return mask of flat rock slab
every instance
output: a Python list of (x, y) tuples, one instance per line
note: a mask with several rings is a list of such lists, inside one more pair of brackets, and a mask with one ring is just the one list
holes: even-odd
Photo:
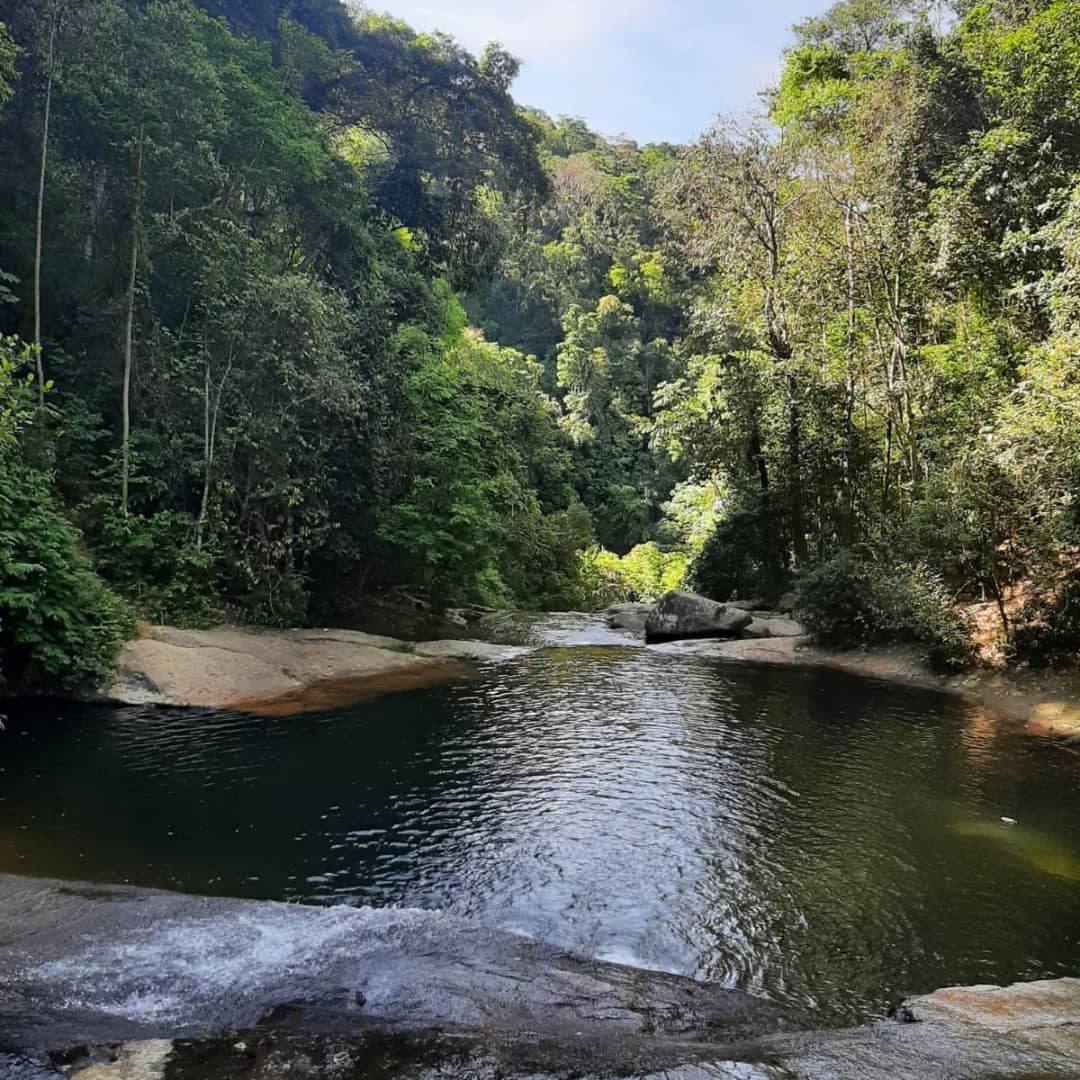
[(918, 1020), (950, 1024), (961, 1023), (1006, 1034), (1011, 1038), (1042, 1049), (1066, 1053), (1074, 1057), (1080, 1075), (1080, 978), (1064, 978), (1002, 987), (992, 985), (943, 989), (908, 1003), (913, 1014)]
[(802, 663), (813, 664), (815, 653), (801, 651), (810, 641), (806, 638), (763, 638), (729, 640), (713, 639), (681, 640), (658, 643), (649, 646), (653, 651), (681, 655), (693, 655), (711, 658), (785, 666), (796, 666)]
[(635, 1077), (644, 1080), (1042, 1080), (1079, 1077), (1080, 980), (943, 990), (908, 1002), (898, 1018), (841, 1031), (797, 1030), (808, 1020), (747, 995), (684, 978), (579, 958), (528, 939), (482, 928), (438, 912), (317, 907), (182, 896), (155, 891), (0, 877), (0, 1077), (11, 1080), (282, 1080), (384, 1080), (390, 1076), (420, 1080), (549, 1080), (569, 1076)]
[(464, 660), (478, 662), (499, 662), (514, 659), (533, 651), (530, 647), (498, 644), (478, 641), (445, 640), (418, 643), (413, 648), (413, 653), (418, 656), (430, 658)]
[(807, 636), (804, 628), (796, 621), (783, 617), (766, 617), (754, 611), (752, 622), (741, 631), (744, 638), (755, 639), (788, 638), (799, 638)]
[(515, 935), (486, 929), (440, 912), (323, 907), (199, 897), (120, 887), (68, 884), (0, 875), (0, 1034), (9, 1047), (26, 1051), (60, 1050), (75, 1044), (185, 1037), (205, 1038), (274, 1021), (298, 1030), (353, 1032), (381, 1023), (403, 1032), (451, 1029), (622, 1037), (639, 1035), (735, 1040), (792, 1026), (787, 1012), (760, 999), (680, 977), (587, 960)]
[(627, 611), (615, 613), (609, 616), (608, 623), (611, 628), (628, 630), (644, 634), (649, 620), (652, 616), (654, 609), (648, 608), (637, 611)]
[(110, 699), (128, 704), (159, 704), (288, 713), (347, 704), (376, 692), (407, 688), (462, 675), (463, 671), (445, 661), (507, 658), (508, 648), (477, 642), (438, 642), (416, 647), (394, 638), (344, 630), (259, 631), (229, 626), (199, 632), (161, 626), (150, 628), (148, 636), (128, 644), (119, 656), (117, 681), (106, 692)]

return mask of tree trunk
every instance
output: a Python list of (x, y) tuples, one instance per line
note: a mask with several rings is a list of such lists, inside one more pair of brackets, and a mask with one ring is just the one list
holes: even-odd
[(234, 353), (231, 348), (228, 364), (215, 394), (212, 387), (210, 357), (209, 350), (205, 354), (204, 379), (204, 479), (199, 516), (196, 527), (196, 548), (202, 550), (205, 529), (208, 518), (209, 500), (211, 491), (212, 473), (216, 447), (216, 433), (222, 398), (227, 380), (231, 371)]
[(761, 499), (763, 503), (767, 503), (769, 495), (769, 485), (768, 468), (763, 449), (760, 428), (756, 418), (751, 429), (748, 456), (750, 467), (757, 475)]
[(41, 280), (43, 237), (43, 219), (51, 114), (51, 106), (55, 68), (55, 43), (59, 10), (54, 8), (52, 25), (50, 31), (47, 76), (40, 155), (35, 231), (35, 248), (33, 278), (34, 310), (33, 343), (36, 348), (36, 367), (39, 408), (43, 408), (45, 401), (45, 379), (41, 343)]
[(808, 555), (801, 472), (801, 418), (797, 395), (797, 379), (790, 371), (787, 376), (787, 443), (790, 492), (789, 506), (794, 560), (797, 568), (806, 565)]
[(196, 548), (201, 551), (203, 543), (203, 534), (207, 518), (214, 448), (213, 413), (211, 405), (211, 386), (209, 350), (204, 355), (204, 480), (199, 514), (196, 526)]
[(854, 542), (855, 528), (854, 485), (855, 431), (853, 419), (856, 400), (855, 390), (856, 318), (856, 291), (855, 262), (852, 232), (853, 208), (849, 204), (845, 208), (845, 242), (847, 262), (847, 328), (845, 348), (845, 376), (841, 491), (842, 540), (847, 544)]
[(138, 143), (135, 193), (132, 217), (129, 280), (127, 285), (122, 398), (122, 445), (121, 500), (122, 511), (126, 516), (129, 505), (130, 459), (130, 405), (134, 342), (134, 318), (139, 248), (139, 230), (141, 213), (144, 152), (144, 124), (140, 123)]

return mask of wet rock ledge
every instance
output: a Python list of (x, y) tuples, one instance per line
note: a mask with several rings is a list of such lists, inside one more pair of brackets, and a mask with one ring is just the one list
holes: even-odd
[(439, 1078), (667, 1077), (671, 1080), (1030, 1080), (1080, 1076), (1080, 980), (1066, 979), (1008, 987), (953, 988), (909, 1001), (892, 1018), (845, 1031), (809, 1031), (812, 1021), (750, 996), (682, 978), (578, 958), (541, 944), (433, 912), (315, 907), (182, 896), (137, 889), (68, 884), (0, 876), (0, 1077), (9, 1080), (345, 1080), (394, 1077)]

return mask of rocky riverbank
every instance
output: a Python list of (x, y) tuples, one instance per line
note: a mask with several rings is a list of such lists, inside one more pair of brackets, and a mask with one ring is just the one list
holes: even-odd
[(697, 640), (678, 641), (652, 646), (657, 651), (697, 655), (735, 662), (837, 670), (862, 677), (949, 693), (986, 712), (989, 718), (1034, 735), (1050, 735), (1071, 738), (1080, 737), (1080, 671), (1013, 671), (978, 667), (957, 676), (936, 675), (912, 649), (901, 646), (856, 650), (833, 650), (815, 646), (807, 636), (756, 640)]
[(981, 666), (951, 677), (935, 674), (913, 649), (901, 646), (841, 651), (817, 647), (785, 606), (781, 611), (759, 610), (751, 604), (720, 604), (693, 594), (672, 592), (655, 604), (621, 604), (606, 611), (609, 625), (639, 634), (657, 650), (765, 665), (828, 668), (860, 676), (947, 692), (987, 711), (992, 717), (1033, 734), (1080, 737), (1080, 671), (1021, 670)]
[(1080, 1059), (1080, 980), (1067, 979), (1009, 987), (954, 988), (911, 1000), (890, 1018), (845, 1031), (814, 1031), (810, 1019), (749, 995), (675, 976), (579, 958), (527, 939), (484, 929), (438, 912), (329, 908), (194, 897), (132, 889), (0, 877), (0, 1075), (7, 1080), (223, 1080), (416, 1078), (612, 1076), (760, 1080), (1019, 1080), (1077, 1076)]
[[(606, 613), (534, 617), (492, 612), (470, 625), (472, 632), (497, 639), (412, 642), (389, 636), (339, 629), (265, 631), (227, 625), (203, 632), (153, 626), (120, 653), (116, 680), (102, 695), (123, 704), (161, 704), (237, 710), (262, 715), (286, 715), (348, 706), (375, 695), (472, 677), (480, 664), (510, 660), (537, 648), (584, 644), (646, 646), (647, 622), (658, 612), (655, 604), (615, 604)], [(981, 667), (950, 678), (934, 674), (910, 647), (838, 651), (815, 646), (788, 613), (705, 603), (709, 610), (694, 608), (694, 619), (669, 628), (649, 648), (663, 652), (687, 653), (732, 662), (823, 668), (958, 695), (996, 720), (1033, 734), (1080, 737), (1080, 671), (1018, 671)], [(541, 633), (520, 632), (522, 620), (544, 627)]]

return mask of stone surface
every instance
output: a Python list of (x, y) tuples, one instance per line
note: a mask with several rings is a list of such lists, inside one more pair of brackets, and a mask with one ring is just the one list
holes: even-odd
[(800, 624), (790, 619), (779, 617), (765, 617), (755, 611), (753, 620), (742, 632), (743, 638), (756, 639), (785, 638), (797, 638), (805, 636), (805, 630)]
[(692, 593), (673, 591), (662, 596), (646, 623), (646, 637), (649, 642), (709, 637), (736, 637), (754, 620), (749, 611), (718, 603)]
[(498, 662), (516, 658), (532, 650), (526, 647), (474, 641), (446, 640), (420, 643), (413, 647), (414, 654), (422, 657), (465, 660), (480, 662)]
[(171, 1040), (147, 1040), (121, 1045), (112, 1061), (99, 1063), (73, 1073), (73, 1080), (163, 1080), (167, 1064), (175, 1049)]
[(840, 1031), (812, 1030), (811, 1020), (747, 995), (687, 979), (578, 958), (534, 941), (488, 930), (439, 912), (308, 907), (0, 877), (0, 1077), (9, 1080), (257, 1080), (386, 1080), (389, 1076), (419, 1080), (554, 1080), (568, 1076), (681, 1080), (1072, 1080), (1080, 1076), (1080, 979), (1064, 979), (1011, 986), (951, 988), (910, 1000), (891, 1018)]
[(0, 1028), (4, 1043), (26, 1052), (61, 1050), (73, 1045), (167, 1038), (205, 1038), (266, 1023), (301, 1030), (356, 1030), (379, 1023), (418, 1033), (435, 1028), (584, 1036), (738, 1039), (795, 1027), (790, 1012), (755, 997), (681, 977), (584, 959), (529, 939), (485, 928), (437, 911), (309, 906), (181, 895), (129, 888), (0, 877)]
[[(119, 656), (117, 678), (106, 694), (110, 699), (131, 704), (157, 703), (173, 705), (242, 709), (260, 713), (268, 703), (287, 701), (296, 704), (292, 711), (310, 711), (319, 697), (308, 692), (331, 682), (336, 687), (335, 704), (347, 704), (351, 695), (357, 700), (373, 689), (417, 685), (422, 674), (436, 680), (452, 673), (439, 667), (440, 654), (416, 655), (408, 644), (393, 638), (344, 630), (257, 631), (228, 625), (199, 632), (161, 626), (151, 627), (146, 637), (128, 644)], [(441, 654), (446, 657), (467, 655), (460, 652)]]
[(1045, 1050), (1067, 1053), (1075, 1059), (1080, 1075), (1080, 978), (1062, 978), (1001, 987), (992, 985), (947, 988), (911, 1001), (908, 1006), (917, 1020), (951, 1025), (961, 1023), (1006, 1034), (1011, 1038)]
[(627, 603), (613, 606), (607, 610), (608, 624), (612, 629), (623, 629), (641, 633), (645, 631), (648, 620), (656, 610), (656, 606), (652, 604), (636, 603)]

